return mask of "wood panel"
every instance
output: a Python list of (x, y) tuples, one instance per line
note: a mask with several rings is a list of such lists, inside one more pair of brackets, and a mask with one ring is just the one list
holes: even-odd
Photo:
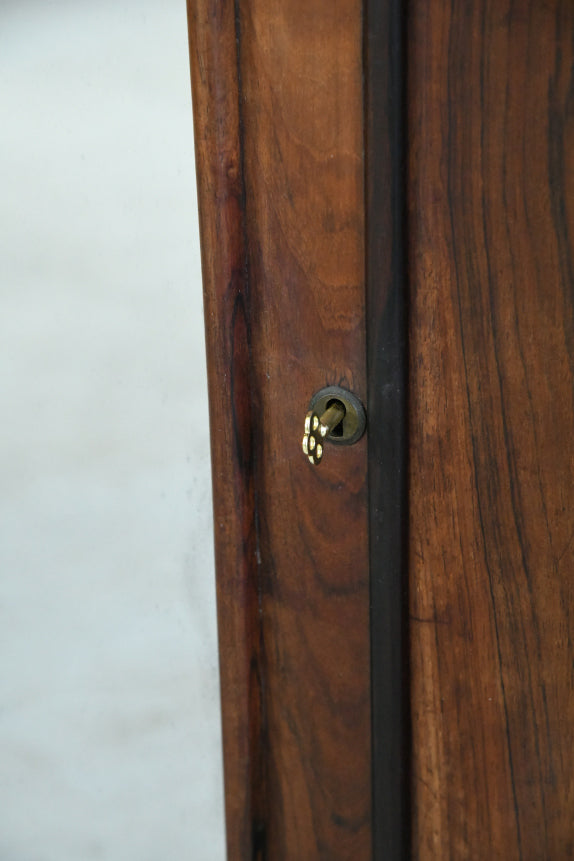
[(428, 3), (411, 0), (409, 8), (409, 257), (411, 273), (410, 470), (410, 543), (413, 748), (413, 855), (419, 858), (565, 859), (574, 857), (574, 699), (573, 695), (574, 451), (573, 359), (574, 355), (574, 5), (568, 0), (497, 2), (483, 0)]
[(299, 452), (302, 423), (310, 394), (325, 385), (338, 382), (365, 399), (361, 20), (359, 0), (335, 0), (327, 14), (319, 0), (240, 0), (240, 64), (242, 84), (249, 267), (254, 299), (253, 328), (253, 359), (259, 384), (258, 401), (261, 424), (259, 472), (262, 624), (265, 655), (267, 751), (268, 858), (370, 858), (370, 725), (366, 479), (366, 439), (352, 448), (328, 450), (320, 468), (312, 469)]
[(350, 448), (329, 447), (319, 468), (312, 468), (300, 451), (303, 423), (310, 395), (327, 384), (342, 384), (366, 401), (364, 266), (362, 28), (360, 0), (335, 0), (328, 9), (318, 0), (240, 0), (236, 3), (190, 0), (189, 13), (209, 364), (228, 844), (229, 859), (362, 859), (371, 858), (371, 784), (368, 543), (367, 538), (367, 439)]

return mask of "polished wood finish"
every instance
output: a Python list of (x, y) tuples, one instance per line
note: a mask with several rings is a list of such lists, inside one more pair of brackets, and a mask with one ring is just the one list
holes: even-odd
[(188, 0), (206, 314), (211, 414), (228, 847), (229, 859), (366, 859), (371, 857), (371, 760), (369, 607), (366, 438), (350, 448), (329, 447), (319, 468), (311, 467), (300, 451), (304, 420), (310, 395), (327, 384), (341, 384), (366, 401), (363, 150), (362, 34), (360, 0), (334, 0), (327, 12), (320, 0), (240, 0), (236, 3)]
[[(335, 0), (328, 9), (318, 0), (188, 0), (208, 349), (228, 846), (229, 859), (246, 859), (533, 859), (574, 858), (574, 657), (572, 624), (574, 553), (574, 6), (568, 1)], [(320, 467), (310, 468), (299, 449), (310, 394), (332, 382), (348, 387), (368, 403), (369, 437), (350, 449), (329, 448)], [(405, 422), (406, 332), (410, 354), (408, 416)], [(407, 274), (410, 312), (405, 322)]]
[(257, 858), (259, 837), (265, 825), (265, 764), (260, 620), (255, 465), (251, 309), (245, 242), (245, 197), (241, 147), (235, 11), (232, 3), (188, 2), (188, 12), (204, 298), (209, 389), (216, 570), (219, 625), (219, 651), (225, 773), (225, 805), (230, 858)]
[(413, 857), (424, 859), (564, 859), (574, 857), (574, 698), (573, 694), (574, 448), (574, 108), (573, 65), (574, 5), (568, 0), (498, 2), (458, 0), (433, 3), (410, 0), (408, 36), (410, 340), (410, 600), (413, 743)]

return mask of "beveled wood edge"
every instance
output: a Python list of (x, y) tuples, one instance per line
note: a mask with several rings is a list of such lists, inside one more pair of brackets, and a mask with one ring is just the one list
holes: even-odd
[(187, 0), (187, 4), (201, 250), (209, 397), (220, 679), (222, 710), (227, 858), (231, 861), (265, 858), (265, 758), (262, 649), (259, 592), (255, 437), (253, 375), (251, 352), (251, 309), (245, 235), (245, 199), (239, 63), (240, 35), (235, 3), (215, 0)]

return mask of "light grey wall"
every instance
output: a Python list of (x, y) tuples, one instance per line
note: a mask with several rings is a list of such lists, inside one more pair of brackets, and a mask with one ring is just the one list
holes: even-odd
[(2, 444), (0, 451), (0, 861), (222, 861), (224, 850), (209, 458), (201, 292), (185, 10), (184, 0), (0, 1), (0, 399)]

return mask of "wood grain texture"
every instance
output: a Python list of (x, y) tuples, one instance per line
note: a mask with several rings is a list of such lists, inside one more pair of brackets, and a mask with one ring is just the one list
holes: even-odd
[(303, 423), (310, 395), (327, 384), (341, 384), (366, 400), (364, 269), (363, 129), (361, 2), (357, 0), (334, 0), (327, 13), (320, 0), (237, 0), (236, 5), (212, 0), (189, 0), (189, 12), (210, 386), (228, 846), (229, 859), (366, 859), (371, 857), (369, 586), (367, 536), (367, 439), (350, 448), (329, 447), (319, 468), (312, 468), (300, 452)]
[(370, 858), (370, 726), (366, 477), (366, 438), (351, 448), (329, 448), (320, 468), (311, 468), (300, 453), (301, 429), (309, 397), (325, 384), (342, 384), (365, 400), (364, 228), (362, 136), (362, 97), (361, 10), (359, 0), (335, 0), (326, 12), (320, 0), (238, 0), (250, 284), (253, 292), (253, 360), (256, 371), (261, 442), (258, 482), (260, 512), (261, 594), (266, 694), (268, 832), (266, 849), (269, 859)]
[(566, 859), (574, 857), (574, 699), (573, 695), (574, 453), (573, 359), (574, 355), (574, 5), (568, 0), (497, 2), (483, 0), (428, 3), (411, 0), (409, 8), (409, 257), (411, 270), (410, 543), (413, 748), (413, 856), (423, 859), (450, 858)]
[(263, 858), (261, 846), (265, 827), (265, 748), (264, 743), (255, 471), (255, 423), (253, 396), (255, 386), (251, 352), (251, 309), (245, 241), (245, 196), (240, 129), (238, 64), (235, 11), (232, 3), (189, 1), (188, 6), (189, 35), (204, 297), (210, 415), (214, 519), (225, 784), (225, 804), (229, 859)]

